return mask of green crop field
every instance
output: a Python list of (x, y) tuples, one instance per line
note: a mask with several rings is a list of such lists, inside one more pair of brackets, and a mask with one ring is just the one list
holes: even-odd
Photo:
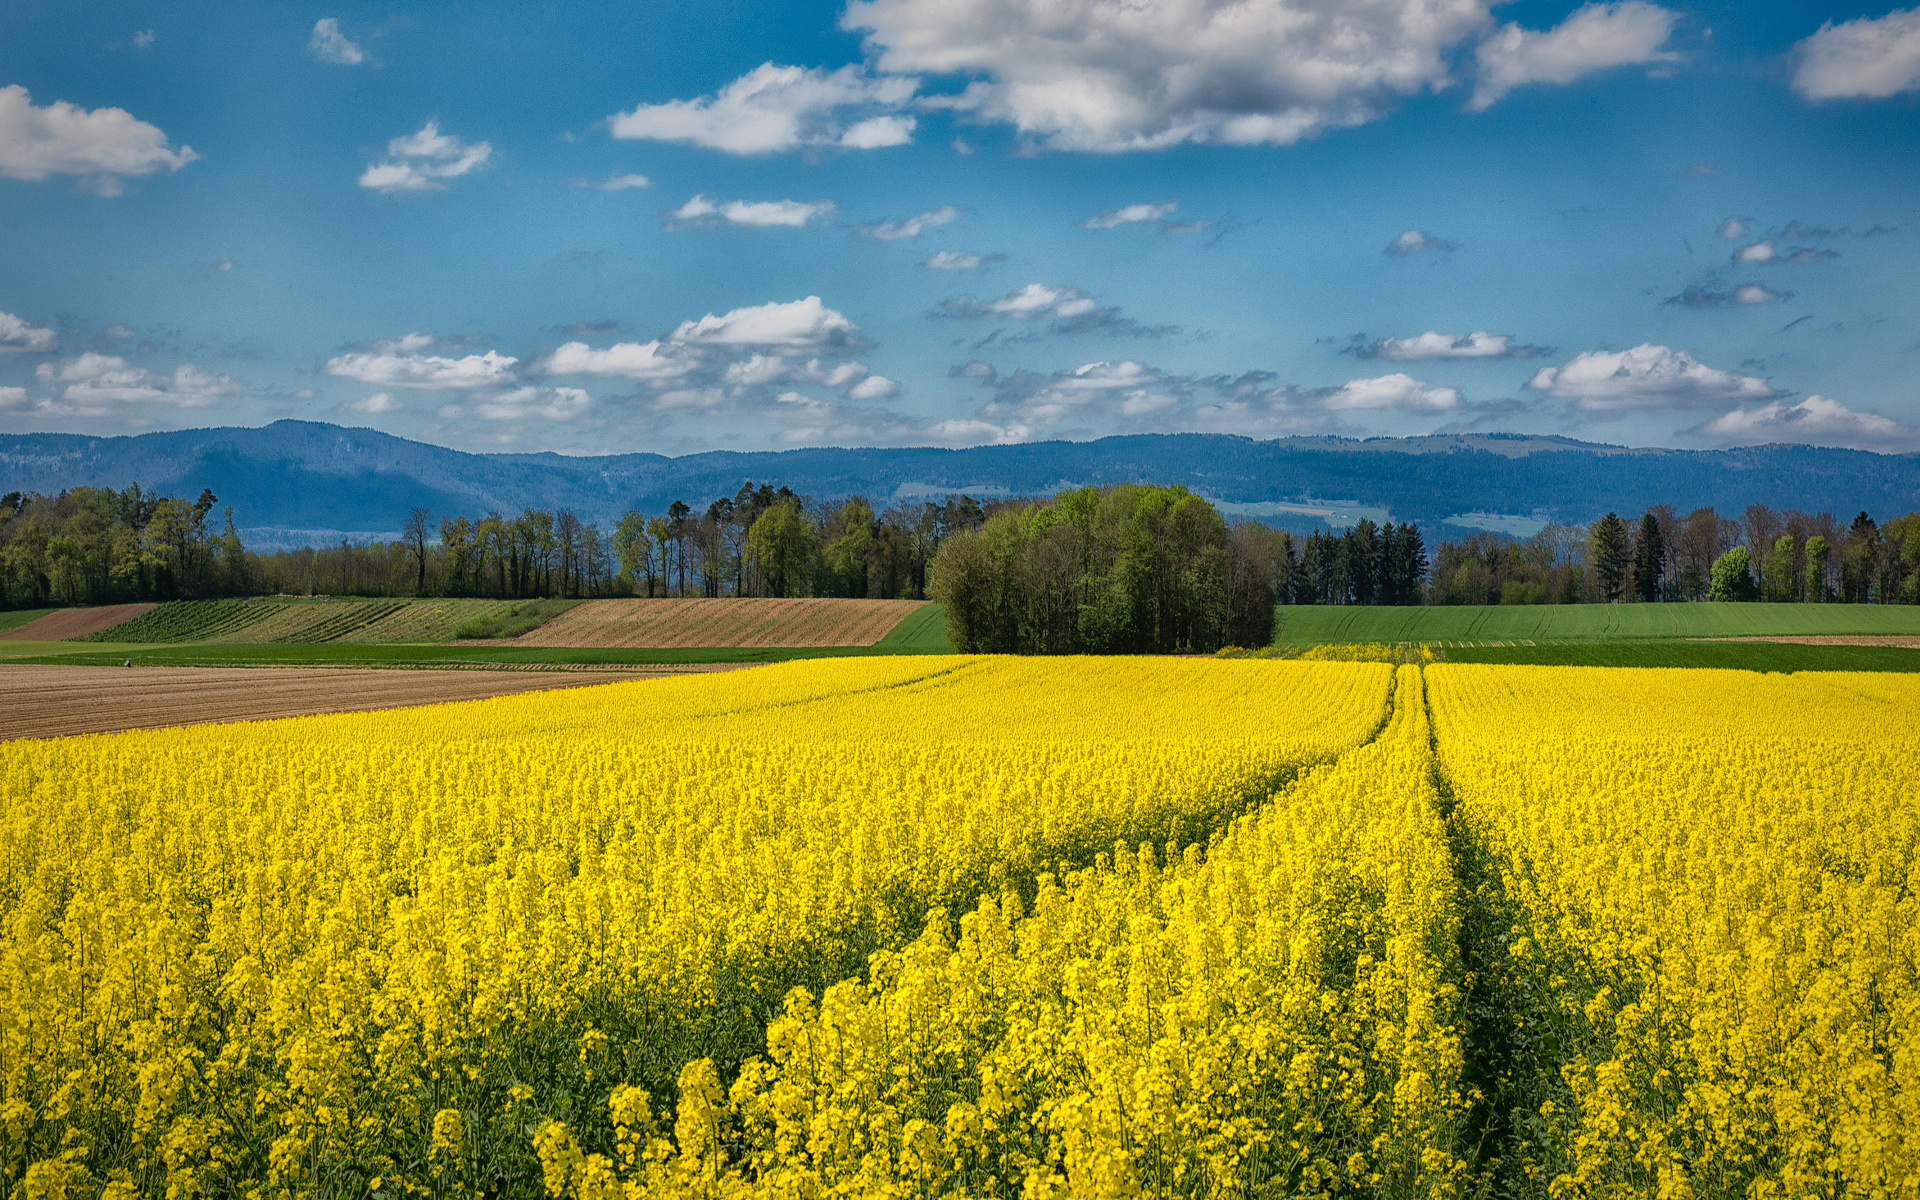
[(946, 606), (941, 604), (927, 604), (906, 617), (880, 640), (873, 649), (896, 653), (915, 654), (945, 654), (955, 652), (946, 630)]
[(152, 666), (453, 667), (525, 667), (586, 665), (642, 665), (708, 663), (770, 663), (812, 658), (880, 656), (950, 652), (889, 646), (807, 647), (598, 648), (460, 645), (325, 643), (293, 644), (176, 643), (172, 644), (110, 644), (71, 642), (0, 642), (0, 662), (52, 665), (120, 665), (126, 661)]
[(1781, 635), (1920, 635), (1920, 606), (1810, 604), (1716, 603), (1500, 606), (1283, 606), (1277, 611), (1275, 644), (1288, 646), (1372, 642), (1424, 642), (1438, 645), (1496, 642), (1609, 642), (1655, 639)]
[(1643, 639), (1617, 642), (1565, 642), (1529, 645), (1458, 647), (1438, 651), (1449, 662), (1461, 662), (1553, 666), (1657, 667), (1712, 668), (1780, 672), (1815, 671), (1875, 671), (1920, 672), (1920, 649), (1878, 646), (1822, 645), (1759, 642), (1738, 643)]

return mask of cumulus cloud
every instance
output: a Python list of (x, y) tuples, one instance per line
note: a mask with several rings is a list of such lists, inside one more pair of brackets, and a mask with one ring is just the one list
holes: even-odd
[(882, 241), (898, 240), (916, 237), (927, 229), (950, 224), (960, 216), (962, 210), (952, 205), (945, 205), (905, 218), (861, 226), (861, 231), (865, 236)]
[(1159, 203), (1134, 203), (1093, 215), (1077, 223), (1080, 228), (1091, 229), (1108, 229), (1129, 224), (1149, 223), (1163, 219), (1173, 213), (1178, 207), (1178, 200)]
[(1708, 309), (1772, 304), (1781, 302), (1791, 296), (1792, 292), (1776, 292), (1759, 283), (1746, 283), (1729, 289), (1708, 285), (1690, 285), (1679, 294), (1664, 300), (1664, 304), (1699, 309)]
[(1663, 50), (1678, 14), (1641, 0), (1621, 0), (1617, 3), (1588, 3), (1549, 31), (1531, 31), (1511, 22), (1480, 43), (1476, 50), (1477, 81), (1468, 109), (1485, 110), (1517, 87), (1537, 83), (1567, 84), (1599, 71), (1627, 65), (1672, 61), (1677, 55)]
[(632, 342), (618, 343), (602, 350), (591, 349), (584, 341), (569, 341), (535, 364), (535, 369), (544, 374), (565, 375), (588, 375), (646, 380), (664, 380), (677, 378), (697, 369), (697, 359), (657, 339), (642, 343)]
[(1387, 245), (1384, 252), (1392, 256), (1406, 257), (1431, 252), (1448, 252), (1457, 248), (1454, 243), (1417, 229), (1409, 229), (1402, 232)]
[(38, 183), (56, 175), (81, 176), (101, 195), (118, 195), (124, 188), (124, 178), (176, 171), (199, 157), (189, 146), (171, 147), (166, 134), (152, 124), (137, 119), (123, 109), (107, 107), (89, 110), (60, 100), (46, 106), (34, 106), (26, 87), (13, 85), (0, 87), (0, 177)]
[(1006, 256), (1002, 254), (991, 254), (983, 255), (967, 251), (943, 250), (934, 253), (920, 264), (923, 268), (946, 271), (966, 271), (982, 269), (987, 266), (1005, 260)]
[(608, 119), (613, 137), (687, 143), (739, 154), (782, 152), (806, 147), (879, 148), (910, 143), (916, 124), (915, 118), (897, 112), (914, 94), (918, 81), (908, 78), (878, 77), (855, 65), (832, 70), (775, 65), (769, 61), (707, 97), (642, 105)]
[(1430, 359), (1504, 359), (1536, 357), (1547, 352), (1545, 347), (1516, 344), (1511, 335), (1497, 335), (1483, 330), (1461, 335), (1446, 334), (1431, 331), (1409, 337), (1388, 337), (1369, 343), (1362, 343), (1356, 351), (1361, 357), (1378, 358), (1394, 361), (1414, 361)]
[(42, 326), (35, 326), (15, 315), (0, 311), (0, 355), (19, 353), (48, 353), (58, 348), (58, 337), (52, 329)]
[(343, 406), (346, 411), (372, 415), (379, 415), (402, 410), (405, 406), (389, 392), (376, 392), (356, 401), (350, 402)]
[(1698, 362), (1688, 352), (1652, 344), (1644, 344), (1625, 351), (1586, 351), (1558, 367), (1541, 368), (1525, 386), (1547, 396), (1573, 402), (1580, 410), (1603, 413), (1645, 409), (1674, 409), (1719, 407), (1731, 403), (1775, 398), (1776, 390), (1764, 379), (1710, 367)]
[(861, 402), (876, 400), (892, 396), (900, 392), (900, 385), (895, 381), (884, 376), (873, 374), (850, 387), (846, 394), (850, 400)]
[(1457, 409), (1461, 402), (1460, 394), (1451, 387), (1432, 386), (1405, 374), (1397, 372), (1378, 377), (1353, 380), (1319, 395), (1322, 405), (1329, 410), (1394, 410), (1420, 412), (1433, 412)]
[(1371, 121), (1397, 99), (1447, 85), (1451, 50), (1483, 29), (1489, 16), (1485, 0), (1382, 0), (1359, 7), (1341, 0), (1194, 0), (1178, 4), (1143, 4), (1112, 0), (853, 0), (842, 18), (843, 27), (863, 33), (869, 54), (880, 71), (971, 76), (966, 90), (939, 102), (981, 120), (1010, 123), (1032, 144), (1059, 149), (1101, 151), (1155, 149), (1187, 142), (1283, 146), (1327, 129)]
[(324, 366), (325, 373), (378, 386), (438, 390), (468, 390), (500, 386), (513, 381), (517, 358), (493, 351), (456, 357), (428, 353), (436, 340), (427, 334), (415, 333), (378, 343), (369, 351), (347, 353), (329, 359)]
[(1815, 394), (1794, 405), (1779, 400), (1757, 407), (1733, 409), (1686, 432), (1732, 444), (1760, 444), (1772, 442), (1794, 442), (1869, 450), (1896, 451), (1920, 448), (1920, 428), (1905, 425), (1878, 413), (1853, 410), (1839, 402)]
[(366, 55), (360, 46), (348, 38), (342, 31), (337, 18), (327, 17), (319, 20), (315, 23), (308, 42), (309, 52), (319, 61), (340, 65), (358, 65), (365, 61)]
[(1739, 248), (1731, 260), (1738, 264), (1757, 265), (1781, 263), (1803, 263), (1829, 260), (1839, 257), (1836, 251), (1806, 247), (1788, 247), (1779, 245), (1772, 237)]
[(787, 200), (753, 202), (738, 200), (715, 203), (702, 194), (693, 197), (669, 214), (669, 227), (709, 227), (727, 224), (750, 227), (802, 227), (817, 219), (829, 217), (837, 210), (833, 201), (802, 202)]
[(1724, 240), (1738, 240), (1746, 236), (1753, 222), (1753, 218), (1747, 217), (1732, 216), (1725, 219), (1718, 228), (1717, 235)]
[(817, 349), (848, 345), (856, 340), (860, 328), (843, 314), (825, 305), (817, 295), (790, 302), (777, 302), (734, 309), (720, 315), (708, 314), (697, 320), (682, 322), (670, 336), (672, 341), (693, 345), (772, 346), (796, 349)]
[(443, 189), (445, 180), (462, 176), (483, 165), (491, 157), (492, 149), (488, 142), (465, 143), (452, 136), (442, 134), (436, 121), (429, 119), (417, 133), (395, 138), (388, 144), (388, 160), (370, 165), (357, 180), (360, 186), (389, 194), (418, 192)]
[(1878, 18), (1864, 17), (1836, 24), (1830, 21), (1794, 47), (1792, 87), (1804, 99), (1883, 98), (1920, 88), (1920, 7), (1894, 11)]
[(89, 416), (103, 413), (113, 404), (163, 404), (181, 407), (209, 407), (218, 404), (220, 397), (239, 391), (239, 384), (229, 377), (202, 372), (192, 364), (181, 364), (169, 373), (152, 371), (128, 364), (123, 357), (89, 352), (55, 363), (42, 363), (35, 372), (40, 383), (59, 388), (61, 398), (71, 408)]

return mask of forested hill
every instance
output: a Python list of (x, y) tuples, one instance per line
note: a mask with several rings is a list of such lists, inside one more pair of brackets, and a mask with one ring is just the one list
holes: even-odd
[(189, 497), (208, 487), (237, 513), (250, 542), (264, 546), (398, 532), (411, 508), (424, 505), (437, 515), (571, 508), (583, 519), (609, 524), (628, 508), (658, 512), (677, 499), (699, 507), (749, 481), (782, 484), (821, 500), (862, 493), (880, 506), (898, 497), (966, 490), (978, 496), (1051, 494), (1067, 486), (1124, 482), (1178, 483), (1214, 499), (1243, 504), (1320, 498), (1377, 507), (1436, 530), (1448, 516), (1476, 512), (1586, 522), (1609, 510), (1633, 514), (1659, 503), (1736, 513), (1750, 502), (1809, 511), (1897, 513), (1920, 509), (1920, 457), (1778, 445), (1718, 451), (1639, 450), (1519, 435), (1447, 435), (1408, 439), (1297, 438), (1269, 441), (1201, 434), (1146, 435), (962, 449), (801, 449), (779, 452), (714, 452), (675, 457), (647, 453), (585, 458), (549, 454), (471, 454), (367, 430), (287, 419), (262, 428), (221, 428), (112, 437), (47, 434), (0, 435), (0, 491), (52, 492), (79, 485), (146, 488)]

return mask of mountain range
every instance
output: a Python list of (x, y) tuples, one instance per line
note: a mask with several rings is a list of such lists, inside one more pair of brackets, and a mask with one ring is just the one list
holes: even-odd
[(1708, 504), (1732, 516), (1751, 503), (1836, 513), (1843, 520), (1859, 509), (1884, 518), (1920, 508), (1920, 457), (1784, 444), (1711, 451), (1630, 448), (1531, 435), (1456, 434), (1397, 439), (1293, 438), (1265, 441), (1225, 435), (1157, 434), (966, 448), (811, 448), (772, 452), (717, 451), (673, 457), (645, 452), (591, 457), (540, 453), (470, 453), (364, 429), (284, 419), (263, 427), (227, 427), (108, 437), (45, 433), (0, 435), (0, 491), (54, 492), (76, 486), (127, 487), (193, 497), (208, 487), (235, 515), (248, 544), (267, 549), (396, 535), (411, 508), (422, 505), (438, 516), (571, 508), (583, 519), (608, 524), (629, 508), (657, 514), (678, 499), (698, 509), (748, 482), (782, 484), (821, 501), (862, 494), (877, 506), (960, 491), (980, 498), (1047, 495), (1072, 486), (1126, 482), (1181, 484), (1238, 512), (1300, 530), (1344, 524), (1359, 515), (1415, 521), (1442, 537), (1475, 527), (1523, 533), (1547, 520), (1587, 522), (1610, 510), (1630, 517), (1659, 502), (1685, 511)]

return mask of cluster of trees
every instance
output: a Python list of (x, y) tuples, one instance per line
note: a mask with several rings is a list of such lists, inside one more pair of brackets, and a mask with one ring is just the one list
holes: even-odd
[(1421, 533), (1414, 523), (1379, 525), (1364, 517), (1339, 535), (1325, 530), (1305, 537), (1296, 560), (1292, 537), (1281, 533), (1276, 599), (1281, 603), (1306, 604), (1408, 605), (1422, 603), (1429, 563)]
[(218, 499), (206, 489), (193, 501), (145, 493), (136, 484), (124, 490), (76, 488), (53, 497), (15, 492), (0, 496), (0, 602), (11, 608), (188, 598), (246, 593), (254, 586), (250, 560), (235, 531), (230, 507), (220, 532), (214, 533), (208, 521)]
[(1737, 520), (1706, 506), (1683, 516), (1661, 504), (1632, 522), (1610, 512), (1588, 527), (1552, 524), (1519, 542), (1486, 534), (1440, 545), (1428, 591), (1433, 603), (1462, 604), (1697, 601), (1710, 599), (1796, 602), (1920, 603), (1920, 513), (1909, 513), (1882, 525), (1862, 511), (1843, 529), (1832, 515), (1749, 505)]
[(948, 539), (932, 563), (931, 595), (947, 605), (950, 637), (962, 651), (1021, 653), (1150, 653), (1211, 651), (1230, 644), (1262, 645), (1271, 639), (1274, 603), (1291, 554), (1287, 535), (1253, 523), (1229, 526), (1211, 504), (1181, 487), (1123, 486), (1074, 490), (1046, 502), (1007, 506), (978, 528)]

